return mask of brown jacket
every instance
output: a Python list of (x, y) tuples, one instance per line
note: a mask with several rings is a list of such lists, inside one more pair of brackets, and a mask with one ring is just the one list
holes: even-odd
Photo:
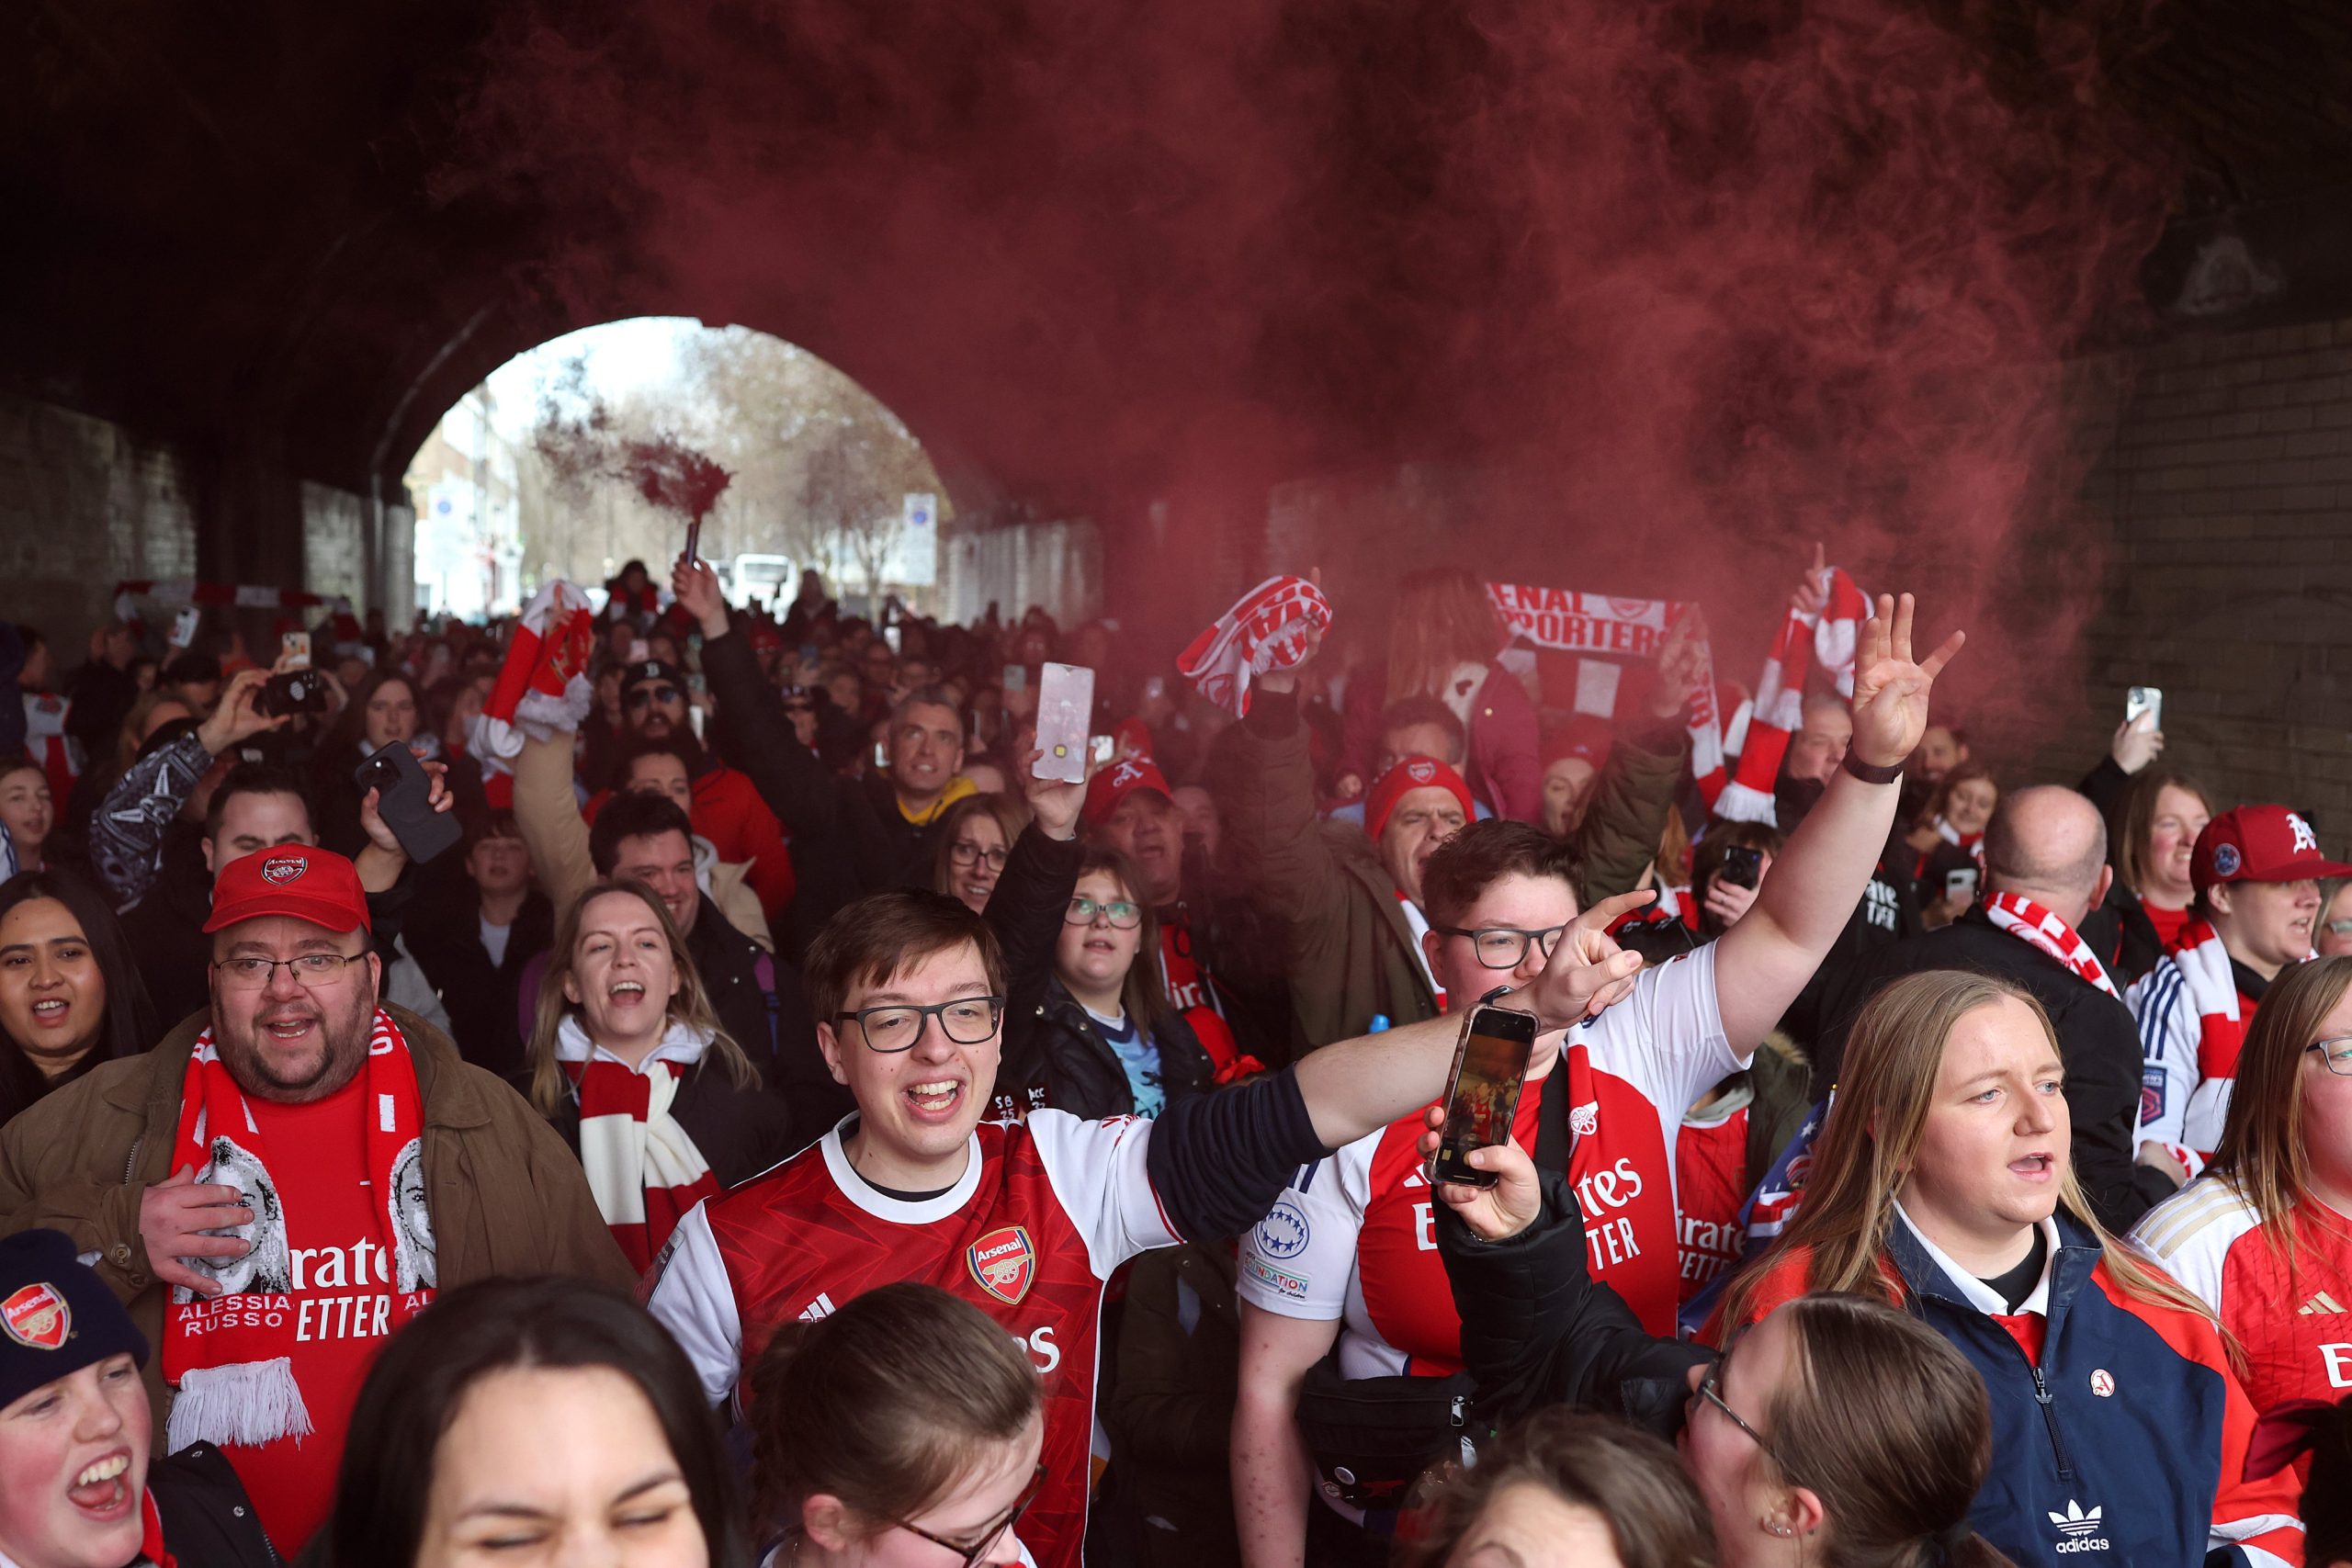
[[(462, 1061), (449, 1038), (402, 1009), (389, 1007), (415, 1060), (424, 1122), (423, 1156), (440, 1290), (493, 1275), (560, 1274), (631, 1284), (636, 1279), (597, 1210), (579, 1164), (554, 1130), (506, 1083)], [(0, 1129), (0, 1235), (45, 1225), (66, 1233), (128, 1307), (151, 1346), (161, 1346), (166, 1288), (153, 1278), (138, 1224), (144, 1190), (167, 1178), (188, 1055), (209, 1017), (198, 1013), (141, 1056), (108, 1063), (47, 1097)], [(145, 1376), (159, 1420), (167, 1410), (159, 1355), (150, 1355)]]

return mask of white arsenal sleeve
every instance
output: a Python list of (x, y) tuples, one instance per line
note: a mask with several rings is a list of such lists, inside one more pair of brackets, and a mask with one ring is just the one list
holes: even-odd
[(1177, 1245), (1182, 1241), (1162, 1208), (1148, 1172), (1147, 1158), (1153, 1122), (1129, 1116), (1086, 1122), (1058, 1110), (1033, 1111), (1023, 1125), (1034, 1141), (1057, 1200), (1069, 1220), (1086, 1237), (1091, 1270), (1106, 1280), (1122, 1263), (1146, 1250)]
[(1689, 1106), (1724, 1077), (1746, 1068), (1753, 1055), (1736, 1055), (1725, 1032), (1717, 1002), (1715, 942), (1641, 971), (1631, 996), (1584, 1026), (1583, 1040), (1593, 1049), (1595, 1065), (1635, 1085), (1659, 1110), (1664, 1120), (1677, 1123)]
[(1366, 1201), (1371, 1153), (1385, 1132), (1371, 1133), (1303, 1170), (1258, 1225), (1241, 1241), (1236, 1290), (1242, 1300), (1271, 1313), (1292, 1318), (1337, 1322), (1344, 1316)]
[(680, 1221), (650, 1274), (645, 1304), (684, 1350), (712, 1405), (726, 1400), (735, 1388), (741, 1370), (741, 1328), (735, 1293), (709, 1224), (707, 1199)]

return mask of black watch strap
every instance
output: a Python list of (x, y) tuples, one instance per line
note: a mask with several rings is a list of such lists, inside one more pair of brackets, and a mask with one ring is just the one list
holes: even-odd
[(1860, 761), (1855, 753), (1849, 749), (1845, 755), (1842, 764), (1844, 771), (1867, 784), (1882, 784), (1897, 782), (1905, 772), (1905, 764), (1901, 761), (1890, 766), (1876, 766)]
[(1516, 988), (1512, 986), (1506, 984), (1495, 987), (1481, 997), (1476, 1006), (1493, 1006), (1499, 998), (1512, 994)]

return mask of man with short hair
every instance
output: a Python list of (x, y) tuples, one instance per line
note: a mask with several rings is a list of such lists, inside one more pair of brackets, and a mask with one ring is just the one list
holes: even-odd
[[(661, 660), (641, 660), (625, 668), (622, 687), (624, 758), (631, 746), (663, 741), (687, 764), (692, 785), (691, 815), (695, 832), (709, 841), (723, 863), (749, 865), (749, 883), (757, 895), (764, 916), (771, 920), (789, 903), (794, 892), (793, 864), (779, 822), (748, 776), (725, 763), (699, 744), (687, 719), (687, 683), (683, 671)], [(589, 803), (592, 818), (606, 796), (600, 795)]]
[(2188, 919), (2157, 964), (2128, 994), (2145, 1068), (2138, 1134), (2149, 1144), (2206, 1156), (2219, 1145), (2241, 1046), (2255, 1010), (2282, 970), (2311, 956), (2322, 901), (2317, 879), (2352, 875), (2352, 866), (2325, 857), (2307, 819), (2284, 806), (2243, 806), (2212, 818), (2197, 838), (2189, 874), (2195, 896)]
[(447, 1288), (495, 1274), (555, 1273), (616, 1281), (628, 1274), (576, 1163), (552, 1129), (509, 1087), (461, 1060), (450, 1041), (413, 1014), (380, 1005), (381, 964), (370, 947), (367, 900), (352, 863), (322, 849), (295, 844), (242, 856), (223, 867), (209, 920), (210, 1006), (142, 1056), (103, 1064), (0, 1129), (0, 1228), (63, 1230), (121, 1298), (160, 1355), (148, 1371), (150, 1393), (169, 1420), (169, 1447), (217, 1443), (238, 1470), (276, 1546), (290, 1558), (324, 1518), (357, 1389), (383, 1339)]
[(1984, 833), (1985, 896), (1956, 922), (1902, 942), (1834, 973), (1824, 973), (1824, 1015), (1831, 1023), (1812, 1053), (1816, 1098), (1835, 1085), (1851, 1023), (1871, 996), (1896, 977), (1930, 969), (1975, 969), (2009, 980), (2033, 995), (2052, 1021), (2064, 1067), (2074, 1171), (2101, 1224), (2120, 1235), (2177, 1186), (2180, 1176), (2140, 1158), (2141, 1052), (2131, 1012), (2095, 953), (2077, 933), (2078, 923), (2102, 900), (2109, 884), (2106, 826), (2096, 807), (2075, 791), (2053, 784), (2010, 791), (2003, 796)]
[[(670, 738), (643, 738), (631, 742), (622, 752), (617, 787), (622, 793), (652, 793), (669, 797), (693, 818), (693, 770), (700, 756), (688, 737), (684, 743)], [(764, 950), (774, 951), (773, 936), (758, 895), (751, 884), (752, 865), (726, 861), (709, 840), (695, 832), (693, 842), (695, 876), (729, 922)], [(611, 796), (609, 793), (591, 800), (586, 815), (592, 826)], [(789, 886), (791, 874), (788, 855), (784, 863), (784, 879)]]

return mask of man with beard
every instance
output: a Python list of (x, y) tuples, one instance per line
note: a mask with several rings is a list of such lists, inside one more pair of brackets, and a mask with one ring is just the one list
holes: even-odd
[(61, 1229), (130, 1308), (134, 1323), (161, 1353), (147, 1372), (149, 1393), (168, 1421), (167, 1450), (207, 1441), (227, 1453), (281, 1553), (297, 1553), (324, 1516), (353, 1400), (383, 1338), (429, 1303), (437, 1289), (495, 1274), (558, 1273), (621, 1282), (630, 1276), (569, 1149), (512, 1089), (461, 1060), (452, 1042), (413, 1015), (380, 1005), (381, 963), (369, 946), (367, 900), (350, 861), (297, 843), (243, 856), (221, 871), (206, 929), (212, 941), (211, 1006), (141, 1057), (106, 1064), (0, 1130), (0, 1227)]
[[(759, 896), (763, 914), (772, 920), (794, 896), (793, 866), (778, 820), (747, 774), (722, 763), (700, 746), (687, 720), (687, 681), (678, 668), (650, 659), (626, 666), (622, 680), (624, 756), (632, 741), (665, 740), (688, 760), (691, 777), (693, 831), (712, 843), (723, 863), (750, 864), (749, 884)], [(587, 815), (593, 819), (606, 795), (591, 800)]]

